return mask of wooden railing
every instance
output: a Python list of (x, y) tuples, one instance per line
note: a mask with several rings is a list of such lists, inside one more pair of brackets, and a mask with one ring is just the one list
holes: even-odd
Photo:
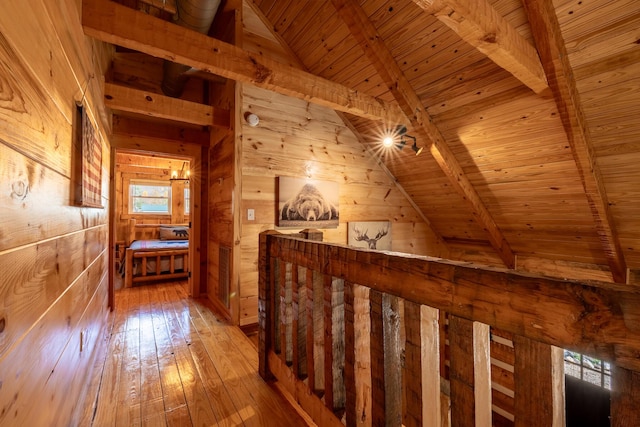
[[(640, 289), (626, 285), (559, 280), (425, 257), (391, 254), (305, 240), (269, 231), (260, 234), (259, 346), (260, 373), (267, 381), (276, 378), (318, 425), (455, 426), (492, 426), (490, 335), (494, 328), (513, 336), (513, 417), (516, 426), (552, 426), (564, 424), (562, 349), (569, 349), (612, 362), (611, 426), (640, 426)], [(448, 355), (443, 353), (444, 312), (447, 318)], [(443, 378), (443, 366), (448, 367), (448, 381)]]

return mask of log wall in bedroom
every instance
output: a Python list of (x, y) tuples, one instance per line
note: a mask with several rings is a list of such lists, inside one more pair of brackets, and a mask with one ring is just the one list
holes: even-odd
[[(81, 407), (86, 375), (92, 366), (94, 357), (103, 342), (108, 308), (108, 235), (110, 143), (107, 138), (110, 126), (102, 100), (101, 83), (112, 48), (84, 37), (80, 24), (79, 3), (71, 0), (53, 2), (38, 0), (27, 1), (3, 1), (0, 17), (0, 179), (3, 189), (0, 193), (0, 425), (70, 425)], [(102, 147), (100, 208), (75, 206), (73, 194), (74, 164), (74, 117), (77, 101), (82, 103)]]

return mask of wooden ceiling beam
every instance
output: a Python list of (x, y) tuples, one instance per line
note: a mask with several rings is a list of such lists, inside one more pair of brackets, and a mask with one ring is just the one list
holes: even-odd
[(166, 96), (151, 92), (131, 88), (110, 83), (105, 83), (104, 93), (105, 105), (113, 110), (124, 111), (159, 118), (198, 125), (230, 128), (230, 110), (224, 110), (207, 105)]
[(443, 23), (456, 33), (465, 41), (473, 46), (502, 68), (512, 74), (525, 85), (538, 94), (548, 89), (548, 84), (536, 49), (503, 17), (496, 10), (487, 0), (412, 0), (422, 9), (438, 18)]
[(206, 130), (201, 130), (184, 127), (167, 122), (155, 123), (150, 127), (146, 121), (128, 117), (124, 117), (115, 115), (113, 119), (113, 135), (117, 134), (122, 135), (128, 138), (143, 138), (158, 141), (164, 141), (175, 144), (192, 144), (204, 146), (208, 146), (210, 142), (210, 132)]
[(85, 34), (100, 40), (187, 65), (200, 70), (219, 75), (226, 78), (253, 85), (340, 111), (371, 119), (384, 121), (388, 123), (398, 123), (404, 120), (404, 115), (397, 105), (391, 104), (285, 64), (281, 64), (271, 59), (250, 53), (232, 45), (171, 23), (106, 0), (82, 0), (82, 23)]
[(611, 214), (601, 172), (598, 165), (588, 126), (580, 102), (580, 98), (554, 7), (551, 0), (524, 0), (523, 4), (529, 20), (540, 57), (571, 148), (596, 225), (596, 229), (603, 247), (614, 281), (621, 283), (626, 283), (627, 267)]
[(486, 229), (491, 244), (507, 267), (515, 268), (515, 256), (503, 235), (444, 139), (440, 131), (434, 124), (415, 91), (406, 78), (387, 47), (364, 11), (356, 0), (332, 0), (336, 9), (365, 53), (376, 69), (382, 79), (389, 88), (414, 129), (415, 133), (424, 141), (428, 142), (430, 152), (453, 186), (467, 202), (473, 215), (480, 225)]
[(176, 0), (140, 0), (141, 2), (149, 5), (164, 11), (172, 14), (176, 14), (177, 12)]

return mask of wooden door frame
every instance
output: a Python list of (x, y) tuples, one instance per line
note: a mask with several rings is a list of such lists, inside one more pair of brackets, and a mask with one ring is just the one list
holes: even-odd
[(139, 139), (126, 135), (113, 134), (111, 144), (110, 184), (109, 231), (109, 246), (110, 250), (109, 257), (109, 305), (112, 311), (115, 307), (115, 217), (116, 213), (115, 162), (117, 152), (125, 152), (142, 155), (149, 155), (156, 154), (173, 158), (189, 160), (192, 168), (192, 177), (189, 188), (191, 193), (190, 202), (191, 224), (189, 260), (191, 274), (188, 280), (188, 294), (193, 297), (199, 297), (201, 288), (201, 268), (198, 254), (206, 252), (206, 248), (201, 248), (201, 240), (196, 237), (201, 235), (201, 207), (200, 201), (202, 189), (206, 184), (207, 171), (203, 170), (202, 151), (202, 145), (196, 144), (182, 143), (178, 144), (172, 141), (161, 143), (157, 141), (150, 141), (144, 138)]

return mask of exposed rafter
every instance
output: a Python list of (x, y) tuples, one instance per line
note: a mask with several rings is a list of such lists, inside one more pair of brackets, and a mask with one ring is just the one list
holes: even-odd
[(535, 41), (571, 148), (596, 225), (596, 229), (603, 247), (614, 281), (622, 283), (626, 281), (626, 264), (610, 211), (601, 173), (598, 166), (587, 124), (582, 109), (578, 92), (553, 4), (550, 0), (524, 0), (523, 2), (532, 30)]
[(528, 43), (507, 20), (503, 18), (487, 0), (412, 0), (419, 6), (429, 13), (435, 16), (463, 39), (484, 54), (501, 67), (512, 74), (524, 84), (538, 94), (548, 89), (547, 81), (539, 58), (535, 48)]
[(416, 93), (397, 64), (391, 53), (378, 34), (376, 29), (358, 3), (353, 0), (331, 0), (339, 14), (345, 22), (384, 82), (388, 86), (413, 127), (415, 134), (421, 137), (429, 146), (430, 152), (453, 186), (468, 203), (472, 213), (481, 226), (487, 230), (491, 244), (508, 268), (515, 268), (515, 256), (508, 243), (448, 146), (438, 128), (433, 124), (432, 119), (426, 111)]
[(230, 111), (198, 103), (174, 98), (158, 94), (109, 83), (105, 83), (105, 105), (111, 109), (129, 112), (186, 123), (205, 126), (214, 126), (228, 128), (230, 124)]
[(250, 53), (232, 45), (107, 0), (82, 0), (82, 22), (85, 34), (103, 41), (129, 48), (158, 57), (181, 63), (214, 74), (274, 91), (286, 95), (366, 118), (393, 123), (403, 122), (405, 116), (397, 106), (287, 65), (281, 64), (271, 59)]

